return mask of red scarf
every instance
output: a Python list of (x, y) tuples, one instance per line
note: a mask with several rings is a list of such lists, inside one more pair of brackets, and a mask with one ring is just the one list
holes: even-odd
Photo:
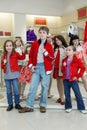
[(54, 78), (58, 78), (58, 72), (59, 68), (60, 56), (60, 51), (59, 48), (55, 59), (54, 65), (54, 69), (53, 76)]

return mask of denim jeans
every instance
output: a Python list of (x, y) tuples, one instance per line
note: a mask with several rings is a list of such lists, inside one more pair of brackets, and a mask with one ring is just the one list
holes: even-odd
[(39, 105), (45, 107), (46, 107), (46, 103), (47, 99), (48, 91), (50, 80), (50, 75), (47, 75), (45, 70), (44, 65), (43, 63), (40, 63), (36, 65), (36, 68), (34, 73), (33, 73), (31, 82), (28, 96), (27, 102), (26, 106), (27, 104), (27, 107), (34, 108), (34, 103), (36, 95), (37, 90), (40, 82), (41, 82), (41, 84), (42, 90), (41, 88), (42, 92), (41, 90), (41, 96)]
[(17, 78), (15, 79), (5, 79), (5, 81), (7, 92), (7, 96), (8, 104), (11, 105), (13, 104), (13, 100), (12, 91), (12, 86), (13, 88), (14, 94), (14, 98), (15, 104), (19, 104), (20, 102), (20, 94), (18, 84), (18, 79)]
[(72, 108), (71, 97), (70, 93), (71, 87), (74, 92), (76, 98), (77, 104), (78, 111), (79, 110), (85, 110), (84, 102), (83, 101), (82, 96), (80, 91), (79, 86), (77, 81), (70, 82), (69, 80), (64, 80), (63, 83), (64, 83), (64, 87), (65, 99), (65, 109), (67, 109)]

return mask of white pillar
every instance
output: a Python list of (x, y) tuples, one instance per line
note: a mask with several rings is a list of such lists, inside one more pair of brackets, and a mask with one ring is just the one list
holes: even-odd
[(25, 43), (26, 39), (26, 15), (25, 14), (21, 14), (17, 13), (18, 14), (14, 14), (13, 23), (13, 34), (15, 37), (18, 36), (22, 37), (22, 38)]

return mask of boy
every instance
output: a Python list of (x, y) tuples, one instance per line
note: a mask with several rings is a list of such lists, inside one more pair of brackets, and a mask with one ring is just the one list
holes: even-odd
[(30, 69), (31, 67), (32, 74), (32, 78), (30, 86), (30, 90), (28, 96), (26, 107), (25, 107), (19, 111), (19, 113), (32, 112), (34, 109), (34, 102), (37, 90), (38, 87), (40, 82), (41, 82), (42, 91), (41, 92), (40, 105), (39, 103), (40, 107), (40, 112), (44, 113), (45, 111), (46, 113), (46, 103), (48, 92), (49, 85), (50, 81), (50, 75), (52, 71), (52, 62), (54, 59), (54, 54), (52, 45), (48, 42), (47, 41), (47, 36), (49, 32), (49, 29), (47, 27), (43, 26), (42, 25), (39, 29), (39, 33), (40, 39), (32, 43), (30, 52), (29, 57), (29, 64), (28, 62)]

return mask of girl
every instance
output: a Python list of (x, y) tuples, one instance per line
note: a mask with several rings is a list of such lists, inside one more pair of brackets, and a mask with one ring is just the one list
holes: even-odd
[[(86, 60), (84, 55), (84, 51), (82, 47), (79, 42), (79, 37), (76, 35), (74, 35), (71, 41), (70, 45), (73, 45), (76, 49), (76, 53), (75, 53), (77, 57), (81, 59), (84, 63), (85, 64), (86, 64)], [(85, 90), (87, 91), (87, 84), (86, 75), (84, 75), (81, 77), (84, 85)]]
[[(20, 39), (16, 39), (14, 42), (15, 46), (15, 51), (19, 53), (21, 55), (22, 54), (21, 47), (22, 46), (24, 46), (24, 44), (21, 38), (18, 38)], [(19, 86), (20, 94), (20, 99), (24, 99), (25, 98), (24, 93), (25, 88), (26, 84), (26, 82), (21, 82), (23, 81), (19, 82)], [(25, 66), (25, 60), (18, 60), (18, 64), (20, 69), (20, 73), (22, 68), (23, 67)]]
[(2, 62), (1, 64), (2, 68), (4, 71), (4, 77), (7, 91), (7, 95), (8, 105), (7, 111), (11, 111), (13, 109), (13, 105), (12, 92), (12, 87), (10, 86), (13, 86), (14, 94), (15, 107), (16, 109), (20, 109), (22, 108), (19, 103), (20, 103), (20, 96), (18, 84), (19, 70), (18, 63), (18, 59), (22, 60), (26, 58), (25, 57), (24, 49), (25, 48), (21, 47), (22, 55), (18, 54), (20, 53), (15, 52), (15, 46), (12, 40), (6, 40), (4, 44), (4, 53), (2, 58)]
[(65, 103), (64, 98), (64, 88), (63, 84), (62, 75), (61, 68), (62, 60), (65, 56), (65, 47), (67, 47), (66, 41), (65, 40), (63, 36), (62, 35), (58, 35), (57, 37), (56, 35), (56, 44), (54, 46), (55, 55), (54, 68), (53, 77), (56, 79), (57, 83), (57, 88), (59, 93), (59, 97), (56, 102), (61, 104), (62, 105), (66, 104)]
[[(31, 80), (32, 74), (31, 70), (28, 66), (27, 63), (28, 65), (29, 58), (29, 54), (31, 46), (32, 45), (27, 45), (25, 50), (26, 54), (26, 57), (24, 61), (25, 61), (25, 66), (22, 67), (20, 72), (20, 76), (18, 80), (19, 80), (20, 84), (21, 82), (24, 83), (29, 83)], [(24, 88), (25, 90), (25, 85)], [(24, 94), (24, 93), (23, 92), (23, 94)]]
[(79, 78), (83, 76), (86, 69), (81, 59), (77, 58), (74, 54), (75, 54), (76, 48), (73, 46), (68, 46), (66, 49), (66, 53), (67, 57), (63, 59), (62, 64), (63, 81), (64, 85), (65, 99), (65, 108), (66, 112), (69, 112), (67, 113), (71, 112), (72, 108), (71, 99), (70, 91), (71, 87), (73, 91), (74, 91), (77, 103), (78, 110), (80, 110), (80, 112), (85, 113), (83, 114), (87, 113), (87, 111), (85, 109), (84, 103), (82, 97), (82, 95), (81, 95), (77, 80)]

